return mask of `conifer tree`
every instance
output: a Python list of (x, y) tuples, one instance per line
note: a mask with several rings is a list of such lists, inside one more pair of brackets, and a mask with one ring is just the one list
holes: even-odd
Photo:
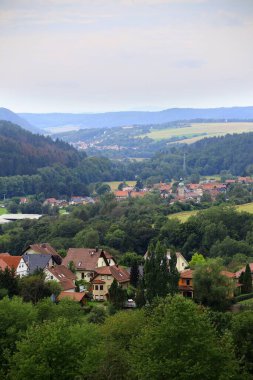
[(146, 302), (145, 293), (144, 281), (142, 277), (139, 281), (138, 286), (136, 292), (135, 300), (137, 307), (141, 308), (141, 307), (145, 306)]
[(252, 291), (252, 279), (251, 272), (249, 264), (247, 264), (246, 267), (243, 280), (244, 280), (243, 284), (244, 292), (247, 293), (251, 293)]
[(169, 265), (168, 284), (168, 294), (169, 292), (172, 296), (173, 295), (178, 292), (179, 273), (176, 267), (177, 262), (177, 258), (176, 253), (171, 251), (170, 255), (171, 257), (169, 261)]
[(137, 261), (135, 260), (132, 265), (131, 267), (130, 276), (130, 284), (136, 288), (138, 284), (139, 278), (139, 267)]

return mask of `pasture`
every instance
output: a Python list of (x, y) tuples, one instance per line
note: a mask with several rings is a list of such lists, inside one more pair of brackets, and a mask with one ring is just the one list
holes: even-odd
[(157, 141), (165, 139), (169, 139), (175, 137), (184, 138), (178, 142), (185, 143), (192, 143), (205, 137), (209, 137), (220, 136), (228, 134), (240, 133), (253, 131), (253, 122), (214, 122), (212, 123), (192, 123), (188, 126), (184, 126), (181, 128), (170, 128), (158, 130), (154, 130), (139, 137), (144, 137), (146, 136), (152, 139)]
[[(118, 189), (119, 184), (123, 182), (124, 181), (113, 181), (109, 182), (104, 182), (109, 185), (111, 189), (111, 191), (114, 191)], [(125, 181), (127, 185), (131, 186), (135, 186), (136, 182), (137, 181)]]
[[(176, 218), (180, 220), (180, 222), (184, 223), (185, 222), (189, 219), (190, 216), (196, 215), (199, 211), (203, 212), (206, 210), (193, 210), (191, 211), (186, 211), (168, 215), (168, 218)], [(253, 202), (251, 203), (249, 203), (240, 205), (236, 205), (235, 208), (238, 212), (247, 212), (251, 214), (253, 214)]]

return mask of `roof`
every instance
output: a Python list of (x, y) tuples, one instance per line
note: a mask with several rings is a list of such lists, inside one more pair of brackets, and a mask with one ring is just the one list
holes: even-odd
[(114, 193), (116, 197), (127, 197), (129, 196), (129, 192), (127, 191), (121, 190), (117, 190), (119, 191), (115, 191)]
[[(240, 270), (235, 273), (235, 277), (237, 278), (242, 274), (240, 273), (245, 272), (246, 268), (246, 266), (244, 267)], [(253, 263), (250, 263), (249, 265), (251, 273), (253, 273)]]
[(106, 257), (105, 254), (103, 250), (97, 250), (97, 252), (95, 248), (69, 248), (69, 249), (66, 256), (63, 260), (62, 263), (63, 265), (68, 266), (69, 262), (73, 261), (74, 264), (77, 270), (88, 270), (95, 271), (97, 267), (98, 260), (101, 256), (105, 258), (106, 261)]
[(193, 278), (193, 270), (189, 269), (185, 270), (180, 273), (180, 278), (191, 279)]
[(9, 268), (14, 268), (16, 270), (22, 258), (22, 256), (12, 256), (8, 254), (1, 254), (0, 258), (1, 258), (2, 262), (3, 260)]
[(97, 279), (95, 279), (91, 282), (94, 284), (105, 284), (105, 281)]
[(41, 269), (44, 270), (48, 264), (52, 256), (47, 254), (24, 254), (23, 257), (24, 261), (25, 261), (29, 268), (29, 272), (32, 273), (33, 273), (37, 270)]
[(235, 278), (235, 273), (227, 271), (221, 271), (221, 274), (229, 278)]
[(7, 264), (4, 260), (0, 258), (0, 268), (3, 272), (5, 269), (5, 268), (9, 268)]
[(47, 268), (48, 271), (54, 276), (55, 276), (60, 283), (64, 291), (65, 290), (74, 289), (75, 287), (74, 282), (76, 278), (75, 274), (68, 269), (68, 268), (63, 265), (57, 265), (57, 266), (49, 268)]
[(83, 298), (85, 295), (85, 293), (83, 292), (79, 293), (81, 292), (69, 292), (63, 291), (59, 294), (58, 299), (59, 300), (66, 298), (70, 299), (74, 301), (80, 302)]
[[(111, 275), (120, 283), (128, 282), (130, 281), (130, 277), (129, 273), (125, 268), (115, 265), (112, 266), (102, 267), (96, 269), (96, 274), (94, 278), (94, 279), (99, 275)], [(92, 282), (94, 281), (93, 279)]]
[(132, 198), (141, 197), (145, 196), (145, 194), (146, 196), (148, 192), (143, 192), (139, 191), (141, 192), (132, 191), (130, 195)]
[(25, 253), (29, 248), (31, 249), (35, 252), (41, 254), (45, 254), (58, 255), (57, 251), (49, 244), (47, 243), (36, 243), (38, 244), (33, 244), (28, 246), (24, 251)]

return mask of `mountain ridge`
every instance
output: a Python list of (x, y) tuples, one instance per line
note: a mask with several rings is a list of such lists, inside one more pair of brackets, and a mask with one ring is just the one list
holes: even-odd
[(158, 124), (173, 121), (199, 119), (225, 119), (223, 120), (239, 119), (244, 120), (253, 119), (253, 106), (241, 107), (233, 107), (205, 108), (172, 108), (159, 111), (123, 111), (113, 112), (95, 113), (91, 114), (87, 113), (19, 113), (18, 115), (24, 118), (30, 123), (41, 129), (71, 125), (83, 128), (95, 128), (112, 127), (130, 125)]

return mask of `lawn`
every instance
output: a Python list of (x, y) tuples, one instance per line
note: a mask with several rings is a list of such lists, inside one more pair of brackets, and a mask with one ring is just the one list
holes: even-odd
[(229, 123), (221, 122), (217, 122), (215, 123), (191, 123), (189, 127), (163, 129), (159, 130), (155, 130), (147, 134), (140, 136), (141, 137), (147, 136), (152, 139), (157, 141), (165, 139), (169, 139), (173, 137), (186, 137), (182, 140), (180, 142), (188, 143), (192, 143), (204, 137), (211, 137), (224, 135), (229, 133), (233, 134), (234, 133), (250, 132), (253, 131), (253, 122), (227, 122)]
[(2, 215), (7, 213), (7, 209), (3, 207), (0, 207), (0, 215)]
[[(111, 191), (114, 191), (118, 189), (119, 184), (123, 182), (124, 181), (112, 181), (110, 182), (104, 182), (107, 184), (111, 187)], [(129, 186), (135, 186), (136, 182), (137, 181), (125, 181)]]

